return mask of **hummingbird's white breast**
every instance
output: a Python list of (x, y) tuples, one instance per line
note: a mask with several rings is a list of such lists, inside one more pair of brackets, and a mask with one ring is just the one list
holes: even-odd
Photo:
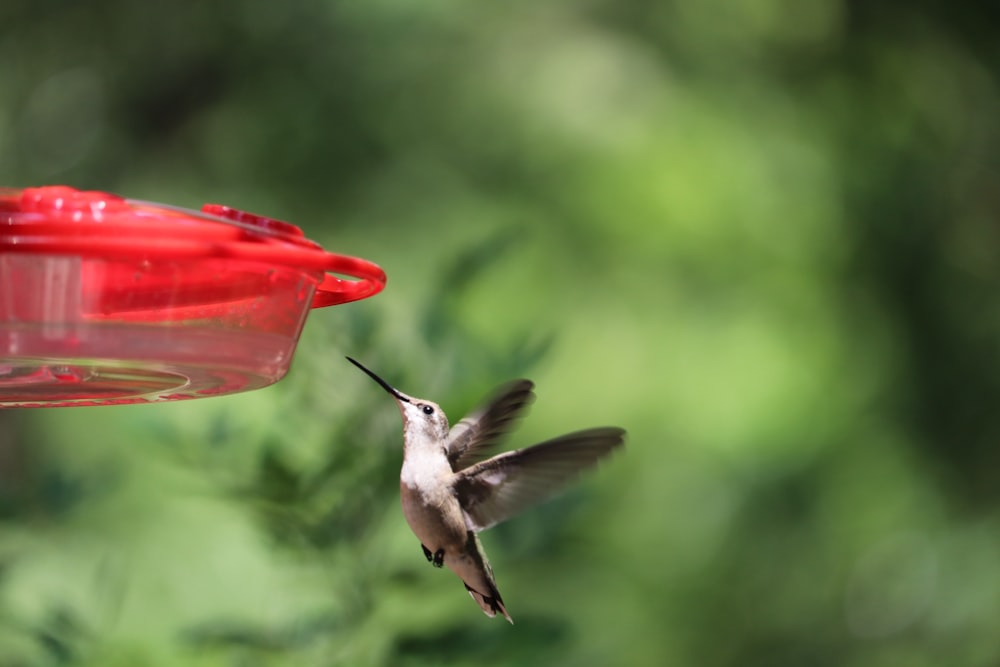
[(401, 502), (404, 515), (412, 530), (431, 551), (442, 548), (449, 552), (463, 543), (466, 531), (461, 509), (453, 489), (454, 476), (443, 450), (432, 451), (426, 450), (407, 451), (400, 475)]
[(424, 493), (431, 493), (438, 490), (444, 491), (451, 486), (450, 482), (453, 475), (451, 468), (443, 449), (432, 450), (428, 448), (411, 447), (405, 454), (401, 472), (401, 483)]

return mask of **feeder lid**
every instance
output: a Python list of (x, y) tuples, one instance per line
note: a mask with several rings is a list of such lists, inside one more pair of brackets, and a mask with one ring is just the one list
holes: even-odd
[[(325, 273), (311, 304), (313, 308), (345, 303), (375, 295), (384, 288), (386, 276), (379, 266), (363, 259), (327, 252), (317, 243), (306, 238), (300, 228), (290, 223), (216, 204), (205, 204), (200, 212), (162, 204), (124, 198), (107, 192), (78, 190), (67, 186), (44, 186), (20, 190), (0, 187), (0, 252), (27, 252), (39, 254), (67, 254), (96, 257), (186, 260), (213, 257), (250, 260)], [(340, 276), (349, 276), (358, 280), (347, 280)]]

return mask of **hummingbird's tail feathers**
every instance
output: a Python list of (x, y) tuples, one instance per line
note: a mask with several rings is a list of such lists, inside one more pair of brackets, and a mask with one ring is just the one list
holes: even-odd
[(449, 567), (461, 578), (467, 590), (486, 615), (492, 618), (499, 612), (513, 625), (513, 621), (507, 611), (496, 585), (494, 575), (491, 567), (477, 535), (472, 531), (468, 531), (466, 544), (461, 556), (450, 563)]
[(472, 597), (482, 609), (486, 615), (492, 618), (499, 612), (513, 625), (513, 621), (505, 607), (501, 597), (495, 586), (492, 586), (491, 595), (484, 594), (474, 589), (465, 582), (465, 587)]
[(625, 430), (615, 427), (601, 427), (571, 433), (527, 448), (504, 453), (460, 471), (454, 483), (464, 514), (467, 529), (479, 532), (489, 528), (536, 504), (546, 501), (561, 490), (583, 471), (594, 466), (625, 443)]

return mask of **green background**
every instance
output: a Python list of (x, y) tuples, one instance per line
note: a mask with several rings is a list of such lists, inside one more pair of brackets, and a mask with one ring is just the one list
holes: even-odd
[[(293, 222), (327, 248), (377, 261), (390, 276), (386, 291), (374, 299), (311, 313), (289, 377), (259, 392), (176, 404), (0, 412), (0, 665), (692, 665), (985, 666), (1000, 663), (1000, 115), (998, 11), (963, 3), (763, 0), (526, 2), (172, 2), (6, 0), (0, 14), (0, 185), (61, 183), (194, 208), (214, 201)], [(401, 422), (387, 395), (342, 358), (358, 357), (405, 392), (439, 401), (454, 420), (507, 378), (526, 376), (537, 382), (538, 402), (509, 444), (519, 447), (576, 428), (614, 423), (629, 429), (627, 449), (568, 494), (482, 535), (516, 626), (485, 618), (453, 575), (429, 568), (397, 508)]]

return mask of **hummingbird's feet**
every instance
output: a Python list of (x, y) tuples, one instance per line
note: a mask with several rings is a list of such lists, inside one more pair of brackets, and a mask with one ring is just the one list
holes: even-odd
[(428, 562), (432, 562), (435, 567), (440, 568), (443, 566), (445, 553), (443, 548), (438, 549), (437, 551), (432, 553), (427, 547), (422, 544), (421, 545), (424, 555)]

